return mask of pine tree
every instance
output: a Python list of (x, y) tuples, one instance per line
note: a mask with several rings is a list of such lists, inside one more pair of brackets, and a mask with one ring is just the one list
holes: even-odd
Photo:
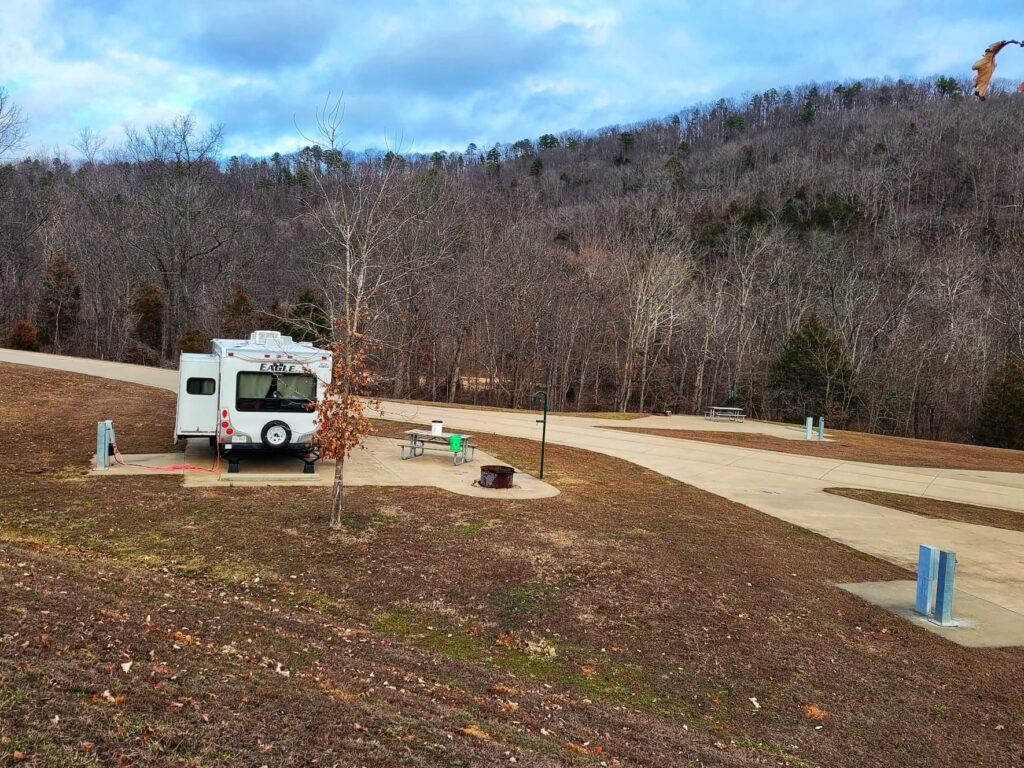
[(853, 397), (854, 371), (840, 341), (830, 334), (815, 314), (792, 333), (770, 370), (771, 398), (777, 411), (785, 421), (802, 421), (806, 416), (822, 416), (842, 424), (848, 416)]
[(486, 164), (489, 170), (495, 174), (500, 173), (501, 163), (501, 154), (498, 145), (496, 144), (486, 153)]
[(816, 111), (810, 99), (807, 99), (798, 115), (798, 118), (801, 123), (805, 125), (809, 125), (813, 123), (816, 115)]
[(684, 185), (684, 170), (682, 162), (676, 152), (671, 152), (664, 166), (676, 187), (681, 190)]
[(185, 333), (179, 338), (177, 346), (179, 352), (192, 353), (207, 353), (210, 349), (210, 339), (208, 335), (202, 331), (198, 330), (190, 330)]
[(945, 76), (939, 76), (935, 82), (936, 92), (945, 97), (955, 99), (962, 96), (962, 92), (959, 83), (953, 77)]
[(255, 329), (253, 305), (250, 296), (240, 287), (236, 287), (231, 298), (222, 305), (220, 312), (220, 331), (224, 338), (245, 339)]
[(530, 157), (533, 153), (533, 143), (528, 139), (522, 139), (515, 142), (512, 146), (512, 152), (515, 157)]
[(982, 401), (977, 425), (974, 436), (977, 443), (988, 446), (1024, 450), (1024, 363), (1008, 355), (989, 381)]
[(132, 308), (137, 317), (135, 326), (136, 336), (142, 343), (154, 350), (158, 351), (162, 349), (164, 304), (162, 291), (157, 285), (147, 284), (141, 287), (136, 295)]
[(43, 279), (40, 298), (35, 317), (39, 340), (44, 346), (53, 346), (59, 351), (62, 345), (73, 337), (79, 320), (81, 305), (81, 290), (78, 280), (77, 270), (63, 257), (59, 257), (50, 262)]
[(548, 150), (556, 148), (560, 146), (560, 141), (557, 136), (549, 133), (541, 136), (538, 141), (538, 146), (542, 149)]

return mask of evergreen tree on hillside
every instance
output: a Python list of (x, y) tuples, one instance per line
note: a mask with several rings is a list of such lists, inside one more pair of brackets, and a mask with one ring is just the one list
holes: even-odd
[(792, 333), (770, 370), (771, 400), (777, 413), (786, 421), (802, 421), (805, 417), (824, 415), (827, 420), (843, 424), (848, 416), (853, 396), (854, 374), (852, 366), (840, 341), (830, 334), (816, 315), (813, 315)]
[(669, 154), (664, 167), (677, 189), (682, 190), (684, 185), (684, 171), (683, 164), (677, 152), (673, 152)]
[(549, 133), (541, 136), (538, 141), (538, 146), (542, 149), (548, 150), (556, 148), (560, 146), (560, 141), (557, 136)]
[(936, 92), (945, 97), (952, 98), (958, 98), (963, 95), (959, 84), (954, 78), (947, 76), (940, 76), (935, 83)]
[(486, 165), (489, 170), (496, 175), (500, 173), (501, 165), (501, 151), (496, 143), (486, 154)]
[(208, 335), (202, 331), (198, 330), (189, 330), (180, 337), (178, 341), (177, 348), (179, 353), (208, 353), (210, 350), (210, 339)]
[(976, 442), (988, 446), (1024, 450), (1024, 363), (1007, 355), (1002, 364), (995, 372), (989, 381), (982, 401), (976, 430), (974, 435)]
[(815, 108), (810, 99), (807, 99), (804, 104), (798, 115), (798, 118), (801, 123), (808, 126), (814, 122), (816, 114)]
[(50, 263), (43, 279), (40, 299), (35, 318), (40, 342), (46, 346), (53, 346), (59, 351), (62, 345), (72, 338), (79, 321), (81, 305), (81, 289), (79, 284), (77, 271), (64, 257), (58, 257)]
[(144, 344), (154, 350), (162, 349), (164, 304), (162, 291), (157, 285), (147, 284), (142, 286), (136, 295), (132, 308), (136, 316), (135, 330), (137, 338)]
[(253, 304), (247, 293), (240, 287), (236, 286), (232, 298), (222, 305), (220, 313), (220, 325), (221, 333), (224, 338), (247, 338), (255, 328)]

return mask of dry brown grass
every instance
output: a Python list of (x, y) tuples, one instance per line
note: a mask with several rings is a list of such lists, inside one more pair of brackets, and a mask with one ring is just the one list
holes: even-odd
[(825, 488), (826, 492), (869, 503), (887, 507), (928, 517), (950, 520), (1016, 531), (1024, 531), (1024, 513), (948, 501), (877, 491), (848, 488)]
[[(29, 765), (499, 765), (634, 765), (999, 766), (1024, 762), (1022, 723), (1010, 713), (1024, 711), (1024, 652), (958, 647), (833, 587), (832, 583), (908, 577), (905, 572), (773, 518), (611, 458), (551, 445), (547, 465), (561, 496), (532, 502), (465, 499), (429, 489), (358, 488), (347, 495), (363, 521), (336, 535), (326, 529), (327, 488), (185, 489), (175, 477), (82, 478), (98, 418), (114, 418), (127, 448), (152, 451), (170, 430), (171, 394), (0, 365), (0, 416), (0, 471), (5, 472), (5, 494), (0, 499), (0, 762), (19, 752)], [(483, 448), (529, 471), (538, 459), (535, 442), (480, 436)], [(35, 441), (39, 474), (22, 474), (23, 446), (11, 437)], [(821, 722), (804, 717), (808, 704), (829, 714)]]

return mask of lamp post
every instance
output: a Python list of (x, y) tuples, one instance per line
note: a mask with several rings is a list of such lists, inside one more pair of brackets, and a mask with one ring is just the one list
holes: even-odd
[(533, 395), (532, 402), (536, 401), (538, 397), (542, 397), (543, 403), (543, 418), (536, 421), (542, 424), (542, 435), (540, 461), (540, 467), (539, 478), (543, 480), (544, 474), (544, 462), (546, 438), (546, 428), (548, 409), (548, 393), (544, 390), (537, 390)]

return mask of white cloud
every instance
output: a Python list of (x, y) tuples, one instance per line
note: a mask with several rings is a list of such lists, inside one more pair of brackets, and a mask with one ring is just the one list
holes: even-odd
[[(328, 92), (346, 94), (351, 147), (381, 146), (388, 134), (402, 133), (418, 150), (459, 149), (472, 140), (482, 145), (571, 128), (584, 129), (660, 116), (697, 102), (816, 80), (950, 73), (968, 77), (970, 65), (991, 40), (1023, 33), (1015, 0), (968, 8), (951, 0), (865, 0), (853, 5), (799, 0), (747, 0), (725, 5), (651, 0), (626, 4), (609, 0), (529, 0), (483, 5), (465, 0), (360, 4), (309, 0), (308, 13), (283, 0), (261, 0), (257, 8), (246, 0), (193, 0), (180, 4), (154, 0), (7, 0), (0, 6), (0, 79), (30, 118), (30, 141), (51, 145), (70, 145), (83, 125), (119, 141), (125, 124), (145, 125), (193, 109), (201, 123), (225, 122), (227, 153), (259, 154), (292, 149), (304, 143), (293, 122), (306, 123)], [(1024, 80), (1024, 51), (1012, 50), (1000, 57), (999, 76)]]

